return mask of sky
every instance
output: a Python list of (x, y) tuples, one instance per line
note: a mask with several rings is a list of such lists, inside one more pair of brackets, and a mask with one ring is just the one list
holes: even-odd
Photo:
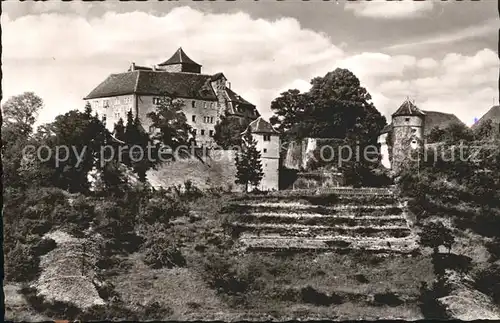
[(109, 1), (101, 2), (2, 2), (2, 83), (3, 99), (32, 90), (43, 99), (45, 104), (39, 116), (39, 123), (50, 122), (56, 116), (73, 109), (83, 109), (85, 96), (110, 74), (126, 71), (132, 63), (149, 66), (167, 60), (180, 46), (194, 60), (203, 66), (202, 72), (208, 74), (223, 72), (236, 92), (255, 105), (264, 118), (271, 117), (270, 103), (282, 92), (292, 88), (308, 91), (312, 77), (322, 76), (338, 67), (350, 69), (370, 93), (375, 107), (390, 120), (390, 116), (408, 96), (422, 109), (452, 113), (469, 125), (499, 101), (498, 14), (497, 2), (492, 0), (472, 1), (415, 1), (405, 0), (394, 2), (375, 0), (370, 2), (277, 0), (196, 1), (128, 2)]

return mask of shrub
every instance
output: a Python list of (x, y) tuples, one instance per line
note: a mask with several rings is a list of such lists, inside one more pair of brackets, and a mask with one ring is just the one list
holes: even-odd
[(189, 209), (184, 203), (177, 199), (167, 196), (157, 197), (149, 199), (143, 207), (139, 211), (138, 218), (139, 216), (139, 221), (144, 221), (149, 224), (160, 223), (168, 224), (170, 220), (178, 217), (187, 216), (189, 213)]
[(158, 237), (153, 237), (151, 240), (147, 241), (144, 247), (145, 251), (145, 257), (144, 262), (148, 265), (155, 269), (163, 268), (182, 267), (186, 265), (186, 261), (181, 252), (178, 246), (173, 243), (168, 238), (164, 237), (156, 238)]
[(260, 273), (247, 263), (237, 264), (237, 262), (230, 262), (229, 256), (222, 254), (213, 254), (208, 256), (204, 263), (204, 270), (203, 274), (208, 284), (219, 292), (234, 296), (244, 294), (256, 287), (256, 278)]
[(421, 282), (419, 298), (419, 306), (422, 313), (425, 319), (444, 320), (449, 318), (444, 307), (438, 302), (438, 299), (445, 296), (449, 294), (449, 290), (444, 286), (444, 282), (441, 280), (436, 280), (432, 287), (428, 287), (427, 282)]
[(24, 288), (20, 291), (25, 297), (28, 303), (39, 313), (47, 316), (50, 318), (62, 318), (73, 320), (77, 318), (81, 314), (81, 310), (77, 307), (69, 303), (57, 301), (46, 301), (43, 296), (37, 294), (36, 289), (32, 288)]
[(18, 242), (13, 249), (5, 256), (5, 279), (8, 281), (22, 282), (26, 282), (34, 280), (38, 276), (39, 270), (39, 258), (34, 254), (30, 245), (23, 244)]
[(494, 264), (480, 271), (474, 276), (475, 286), (478, 290), (493, 298), (497, 304), (500, 304), (500, 265)]
[(487, 246), (488, 251), (491, 255), (491, 258), (493, 262), (498, 260), (499, 258), (500, 260), (500, 238), (495, 238), (495, 239), (486, 243), (486, 248)]
[(303, 302), (323, 306), (328, 306), (334, 304), (342, 304), (343, 300), (340, 296), (334, 294), (329, 296), (321, 292), (316, 291), (315, 289), (310, 286), (301, 289), (301, 298)]
[(33, 255), (36, 257), (46, 254), (51, 251), (55, 249), (57, 247), (57, 243), (52, 239), (48, 239), (44, 238), (46, 239), (40, 239), (32, 248)]
[(378, 293), (374, 295), (374, 300), (377, 304), (381, 305), (396, 306), (403, 304), (403, 302), (395, 293), (388, 291), (384, 292), (386, 293)]

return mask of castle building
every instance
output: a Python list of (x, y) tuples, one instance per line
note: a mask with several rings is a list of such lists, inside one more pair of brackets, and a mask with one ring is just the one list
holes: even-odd
[(115, 125), (121, 117), (125, 122), (128, 111), (132, 111), (134, 117), (138, 116), (145, 131), (152, 134), (155, 130), (147, 113), (154, 111), (160, 100), (161, 96), (166, 96), (183, 101), (183, 111), (192, 129), (196, 144), (210, 147), (214, 145), (215, 125), (222, 115), (233, 115), (239, 117), (241, 122), (255, 120), (259, 115), (255, 105), (247, 101), (232, 90), (230, 84), (222, 72), (211, 75), (201, 73), (202, 66), (188, 57), (181, 47), (169, 59), (153, 67), (138, 66), (132, 63), (128, 71), (110, 75), (84, 98), (101, 117), (108, 130), (113, 131)]
[(259, 186), (254, 188), (264, 191), (277, 190), (279, 189), (279, 175), (280, 153), (280, 135), (278, 131), (274, 129), (270, 123), (266, 121), (261, 117), (259, 117), (248, 125), (247, 129), (243, 134), (247, 131), (250, 130), (253, 139), (257, 141), (256, 148), (260, 151), (261, 155), (262, 169), (264, 174)]
[[(392, 113), (392, 121), (391, 125), (385, 127), (379, 136), (378, 141), (381, 145), (382, 164), (388, 168), (392, 169), (394, 173), (398, 174), (401, 170), (406, 159), (410, 157), (411, 150), (422, 150), (424, 146), (423, 142), (424, 136), (426, 114), (415, 106), (409, 99), (406, 99), (396, 112)], [(389, 159), (390, 152), (392, 152), (392, 160)], [(386, 139), (389, 135), (390, 142)]]

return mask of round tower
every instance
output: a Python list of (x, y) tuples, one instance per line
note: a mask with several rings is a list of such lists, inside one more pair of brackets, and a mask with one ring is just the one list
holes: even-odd
[[(397, 175), (401, 171), (406, 161), (414, 159), (413, 154), (414, 151), (423, 152), (423, 144), (425, 124), (425, 113), (416, 107), (414, 103), (407, 98), (396, 112), (392, 116), (392, 169)], [(421, 155), (417, 158), (421, 158), (422, 154)]]

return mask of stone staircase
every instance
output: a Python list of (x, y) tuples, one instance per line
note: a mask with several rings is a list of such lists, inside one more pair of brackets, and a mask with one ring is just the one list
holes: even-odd
[(278, 192), (266, 195), (253, 195), (234, 201), (227, 213), (231, 213), (231, 228), (238, 234), (240, 246), (246, 251), (303, 251), (314, 250), (318, 251), (337, 250), (347, 251), (357, 249), (378, 253), (408, 253), (417, 248), (416, 237), (413, 233), (406, 215), (407, 209), (398, 200), (392, 189), (364, 189), (336, 188), (334, 189), (313, 192), (305, 191)]

